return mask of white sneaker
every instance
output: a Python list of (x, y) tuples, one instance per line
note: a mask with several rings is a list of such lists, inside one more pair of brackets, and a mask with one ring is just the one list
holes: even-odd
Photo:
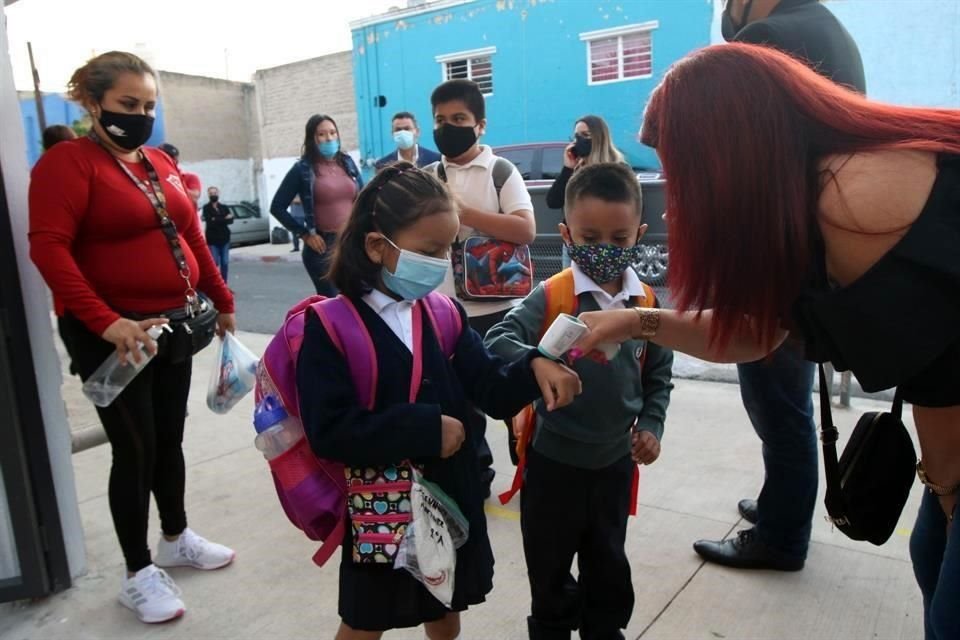
[(161, 623), (178, 618), (185, 613), (185, 605), (180, 599), (181, 592), (167, 573), (153, 565), (149, 565), (132, 576), (124, 579), (119, 596), (120, 603), (135, 612), (139, 620), (146, 623)]
[(187, 566), (204, 570), (211, 570), (220, 568), (229, 564), (234, 560), (235, 552), (226, 546), (210, 542), (197, 534), (187, 527), (176, 541), (170, 542), (161, 536), (154, 558), (155, 565), (162, 567), (174, 567)]

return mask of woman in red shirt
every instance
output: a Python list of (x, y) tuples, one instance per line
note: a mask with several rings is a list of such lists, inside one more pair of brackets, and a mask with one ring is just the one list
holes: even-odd
[[(131, 354), (139, 360), (138, 341), (158, 352), (145, 330), (184, 313), (186, 297), (202, 291), (217, 307), (217, 333), (235, 330), (234, 301), (210, 255), (178, 169), (162, 151), (142, 146), (151, 135), (157, 99), (157, 82), (153, 69), (130, 53), (110, 52), (94, 58), (75, 72), (70, 82), (70, 97), (87, 108), (93, 123), (92, 136), (60, 143), (43, 155), (33, 170), (29, 194), (31, 256), (52, 291), (61, 334), (75, 369), (85, 381), (106, 358)], [(112, 447), (113, 460), (109, 484), (110, 510), (128, 568), (119, 599), (145, 622), (160, 622), (181, 616), (185, 609), (175, 584), (159, 566), (190, 566), (210, 570), (231, 563), (234, 551), (207, 541), (187, 528), (184, 506), (184, 463), (182, 443), (192, 364), (190, 349), (178, 355), (173, 339), (161, 338), (158, 353), (111, 405), (97, 410)], [(163, 533), (153, 560), (147, 542), (150, 493), (156, 498)], [(181, 256), (176, 255), (160, 224), (164, 210), (174, 225)]]

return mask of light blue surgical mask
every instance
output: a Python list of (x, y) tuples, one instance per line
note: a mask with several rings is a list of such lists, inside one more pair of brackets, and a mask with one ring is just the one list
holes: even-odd
[(333, 158), (336, 155), (340, 148), (340, 143), (339, 139), (335, 139), (317, 143), (317, 148), (319, 152), (324, 158), (329, 159)]
[(405, 300), (410, 301), (421, 299), (425, 297), (440, 286), (444, 280), (450, 264), (449, 260), (445, 258), (434, 258), (400, 248), (387, 238), (383, 236), (388, 243), (401, 253), (393, 273), (386, 266), (382, 266), (382, 277), (384, 285), (391, 291)]
[(414, 135), (412, 131), (406, 130), (399, 130), (393, 133), (393, 138), (398, 148), (402, 150), (408, 150), (414, 146)]

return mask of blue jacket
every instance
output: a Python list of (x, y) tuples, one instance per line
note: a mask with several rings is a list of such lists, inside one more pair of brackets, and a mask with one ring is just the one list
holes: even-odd
[[(441, 155), (433, 150), (426, 148), (422, 146), (418, 146), (418, 151), (417, 166), (421, 168), (441, 160)], [(375, 162), (375, 167), (377, 171), (392, 163), (397, 161), (398, 150), (393, 151)]]
[[(270, 212), (284, 227), (299, 236), (315, 231), (313, 192), (315, 176), (311, 162), (305, 157), (301, 157), (289, 170), (271, 201)], [(338, 156), (339, 163), (355, 183), (359, 192), (364, 186), (360, 172), (352, 158), (341, 152)], [(298, 194), (303, 207), (304, 219), (301, 223), (289, 213), (288, 208)]]

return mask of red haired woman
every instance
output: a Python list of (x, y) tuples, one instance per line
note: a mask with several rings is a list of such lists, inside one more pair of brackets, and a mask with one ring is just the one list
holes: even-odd
[(956, 512), (960, 475), (960, 111), (898, 107), (874, 102), (834, 84), (797, 61), (770, 48), (731, 43), (694, 52), (675, 66), (652, 95), (644, 119), (642, 141), (657, 149), (667, 176), (667, 218), (670, 237), (670, 282), (678, 304), (676, 311), (651, 309), (595, 312), (580, 316), (592, 329), (581, 348), (638, 337), (712, 361), (743, 362), (759, 360), (782, 342), (791, 330), (804, 339), (808, 358), (852, 370), (867, 391), (898, 387), (903, 398), (912, 404), (928, 486), (911, 539), (913, 567), (923, 595), (927, 640), (960, 638), (960, 527), (950, 525)]

